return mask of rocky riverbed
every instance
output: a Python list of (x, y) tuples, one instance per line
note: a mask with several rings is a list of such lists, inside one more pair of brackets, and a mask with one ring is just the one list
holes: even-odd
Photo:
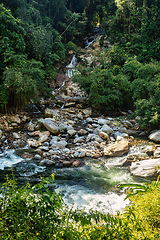
[[(25, 148), (20, 155), (22, 159), (26, 160), (30, 159), (34, 159), (39, 166), (44, 166), (48, 168), (52, 166), (60, 167), (71, 167), (73, 168), (82, 166), (84, 163), (83, 159), (87, 157), (96, 159), (114, 157), (126, 156), (122, 163), (122, 167), (128, 167), (134, 176), (143, 177), (151, 179), (155, 179), (159, 173), (158, 167), (160, 164), (160, 146), (151, 142), (146, 142), (138, 153), (132, 154), (129, 153), (131, 146), (137, 145), (137, 142), (133, 136), (134, 134), (139, 133), (138, 119), (132, 119), (128, 120), (126, 116), (116, 118), (100, 116), (98, 117), (92, 117), (93, 113), (91, 108), (84, 109), (70, 107), (72, 108), (55, 109), (46, 108), (43, 116), (34, 118), (24, 113), (13, 115), (5, 115), (0, 118), (1, 127), (0, 132), (0, 157), (3, 157), (7, 149), (16, 149)], [(151, 136), (152, 139), (153, 134)]]

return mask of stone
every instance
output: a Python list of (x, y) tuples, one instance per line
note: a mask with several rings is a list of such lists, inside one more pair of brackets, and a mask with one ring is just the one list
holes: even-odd
[(98, 121), (98, 124), (103, 125), (104, 125), (108, 124), (108, 120), (100, 118)]
[(81, 166), (81, 162), (78, 160), (77, 160), (73, 162), (72, 165), (74, 167), (80, 167)]
[(40, 143), (42, 143), (48, 140), (48, 135), (44, 135), (40, 137), (38, 141)]
[(143, 177), (149, 179), (157, 179), (159, 173), (160, 159), (160, 158), (155, 158), (157, 159), (150, 159), (137, 162), (132, 162), (130, 169), (131, 174), (136, 177)]
[(78, 155), (79, 158), (82, 158), (86, 156), (86, 153), (85, 152), (81, 150)]
[(84, 108), (83, 113), (85, 116), (86, 117), (90, 117), (92, 114), (92, 109), (85, 109)]
[(16, 116), (11, 116), (11, 122), (19, 124), (21, 123), (21, 120), (18, 115), (14, 115)]
[(76, 143), (81, 143), (85, 141), (85, 137), (76, 137), (73, 141), (74, 145)]
[(35, 159), (40, 160), (41, 158), (41, 156), (37, 154), (34, 156)]
[(149, 139), (156, 142), (160, 142), (160, 130), (158, 131), (157, 131), (149, 135)]
[(63, 123), (60, 123), (59, 125), (59, 129), (61, 133), (65, 132), (67, 129), (67, 124)]
[(113, 157), (123, 156), (125, 154), (129, 152), (130, 146), (129, 142), (126, 140), (121, 140), (123, 141), (119, 141), (117, 144), (117, 142), (113, 144), (111, 144), (111, 145), (104, 148), (104, 156)]
[(65, 160), (64, 162), (63, 160), (63, 166), (65, 167), (69, 167), (72, 163), (69, 161)]
[(2, 137), (2, 130), (0, 130), (0, 140)]
[(76, 132), (74, 129), (71, 129), (67, 131), (68, 135), (72, 137), (75, 136)]
[(51, 145), (51, 148), (58, 148), (62, 149), (66, 147), (68, 143), (64, 140), (65, 141), (62, 141), (56, 142)]
[(39, 147), (39, 143), (35, 140), (30, 141), (32, 140), (28, 140), (28, 143), (30, 147)]
[(30, 132), (30, 136), (39, 136), (41, 132), (39, 131), (35, 131), (31, 133)]
[(57, 125), (55, 123), (54, 124), (52, 120), (48, 119), (44, 119), (43, 121), (43, 125), (52, 133), (56, 135), (59, 133), (59, 129)]
[(39, 133), (39, 137), (46, 136), (50, 137), (48, 136), (50, 136), (50, 132), (48, 131), (44, 131)]
[(13, 138), (16, 139), (20, 139), (21, 137), (17, 134), (19, 133), (14, 132), (13, 134)]
[(107, 133), (103, 132), (100, 132), (99, 135), (103, 140), (105, 140), (109, 141), (109, 137)]
[(84, 129), (80, 129), (78, 132), (78, 135), (83, 136), (87, 134), (89, 132)]
[(51, 117), (55, 119), (59, 119), (59, 114), (57, 113), (58, 112), (52, 109), (46, 108), (44, 112), (44, 115), (47, 117)]
[(33, 132), (35, 129), (35, 124), (30, 124), (32, 123), (28, 124), (28, 128), (27, 126), (28, 131)]
[(92, 123), (93, 121), (94, 120), (90, 117), (89, 117), (86, 119), (87, 123)]
[(111, 129), (108, 125), (104, 124), (106, 125), (103, 125), (102, 129), (101, 127), (101, 132), (106, 132), (108, 135), (112, 133), (113, 132), (112, 127)]
[(83, 115), (81, 114), (77, 114), (77, 118), (82, 120), (83, 119)]
[(86, 142), (92, 141), (96, 141), (100, 143), (104, 141), (97, 135), (93, 134), (89, 134), (86, 139)]

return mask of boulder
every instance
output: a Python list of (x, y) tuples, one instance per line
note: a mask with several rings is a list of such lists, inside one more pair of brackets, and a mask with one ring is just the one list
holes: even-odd
[(109, 124), (108, 123), (109, 121), (105, 119), (101, 118), (98, 120), (98, 124), (103, 125)]
[(84, 129), (80, 129), (78, 132), (78, 135), (83, 136), (87, 134), (88, 132), (88, 131)]
[(106, 124), (102, 126), (104, 127), (101, 128), (101, 132), (106, 132), (108, 135), (112, 133), (113, 129), (111, 128)]
[(21, 120), (18, 115), (14, 115), (16, 116), (11, 116), (11, 122), (19, 124), (21, 123)]
[(92, 114), (92, 110), (90, 109), (85, 109), (84, 108), (83, 113), (85, 116), (86, 117), (90, 117)]
[(136, 177), (142, 177), (150, 179), (152, 179), (152, 180), (157, 178), (159, 173), (160, 159), (160, 158), (156, 158), (158, 159), (150, 159), (137, 162), (132, 162), (130, 169), (131, 174)]
[(18, 133), (14, 132), (13, 134), (13, 138), (16, 139), (20, 139), (20, 135), (19, 137)]
[(76, 132), (74, 129), (71, 129), (67, 131), (68, 135), (72, 137), (75, 136)]
[(47, 135), (43, 135), (39, 138), (38, 142), (41, 143), (42, 143), (48, 140), (48, 136)]
[(103, 132), (100, 132), (99, 135), (103, 140), (105, 140), (109, 141), (109, 137), (107, 133)]
[(160, 142), (160, 130), (158, 131), (157, 131), (149, 135), (149, 139), (155, 141), (156, 142)]
[(62, 149), (66, 147), (67, 146), (67, 142), (64, 140), (65, 141), (61, 140), (63, 141), (56, 142), (52, 144), (51, 148), (58, 148)]
[(59, 119), (59, 114), (57, 113), (58, 112), (52, 109), (46, 108), (44, 112), (45, 116), (47, 117), (51, 117), (55, 119)]
[(43, 121), (43, 125), (52, 133), (56, 135), (57, 134), (59, 133), (59, 129), (57, 125), (55, 123), (54, 124), (52, 120), (48, 119), (44, 119)]
[(117, 144), (117, 142), (113, 144), (111, 144), (111, 145), (104, 148), (104, 156), (114, 157), (123, 156), (126, 152), (127, 154), (130, 148), (130, 145), (128, 141), (126, 140), (121, 140), (123, 141), (119, 141)]

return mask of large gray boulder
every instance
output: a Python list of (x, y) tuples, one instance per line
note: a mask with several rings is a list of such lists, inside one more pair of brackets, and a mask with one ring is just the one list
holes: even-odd
[(44, 127), (46, 127), (51, 133), (55, 134), (55, 135), (59, 133), (59, 128), (58, 127), (52, 120), (48, 119), (44, 119), (43, 122)]
[(112, 133), (113, 131), (113, 129), (111, 128), (106, 124), (102, 126), (104, 127), (101, 128), (101, 132), (104, 132), (108, 134), (108, 135)]
[(130, 169), (132, 175), (136, 177), (143, 177), (149, 179), (156, 179), (158, 177), (159, 171), (160, 162), (160, 158), (155, 158), (157, 159), (152, 159), (144, 160), (136, 162), (132, 162)]
[(156, 142), (160, 142), (160, 130), (158, 131), (157, 131), (149, 135), (149, 139), (155, 141)]

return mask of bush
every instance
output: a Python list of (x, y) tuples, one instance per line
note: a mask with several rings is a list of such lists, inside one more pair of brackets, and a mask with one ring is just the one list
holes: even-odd
[(114, 216), (104, 214), (97, 212), (91, 210), (88, 214), (81, 210), (70, 210), (66, 207), (65, 207), (61, 196), (51, 189), (54, 178), (54, 174), (52, 174), (52, 179), (47, 178), (46, 180), (43, 179), (40, 183), (32, 187), (28, 184), (24, 187), (18, 188), (14, 179), (12, 180), (7, 177), (7, 181), (0, 187), (0, 235), (1, 239), (17, 239), (22, 240), (27, 239), (40, 240), (46, 239), (51, 240), (55, 239), (59, 240), (63, 239), (70, 240), (74, 239), (77, 240), (106, 240), (127, 240), (144, 240), (159, 239), (160, 229), (160, 183), (157, 181), (143, 188), (143, 192), (138, 190), (138, 195), (130, 194), (130, 198), (132, 202), (130, 206), (126, 207), (125, 211), (121, 214), (119, 213)]

